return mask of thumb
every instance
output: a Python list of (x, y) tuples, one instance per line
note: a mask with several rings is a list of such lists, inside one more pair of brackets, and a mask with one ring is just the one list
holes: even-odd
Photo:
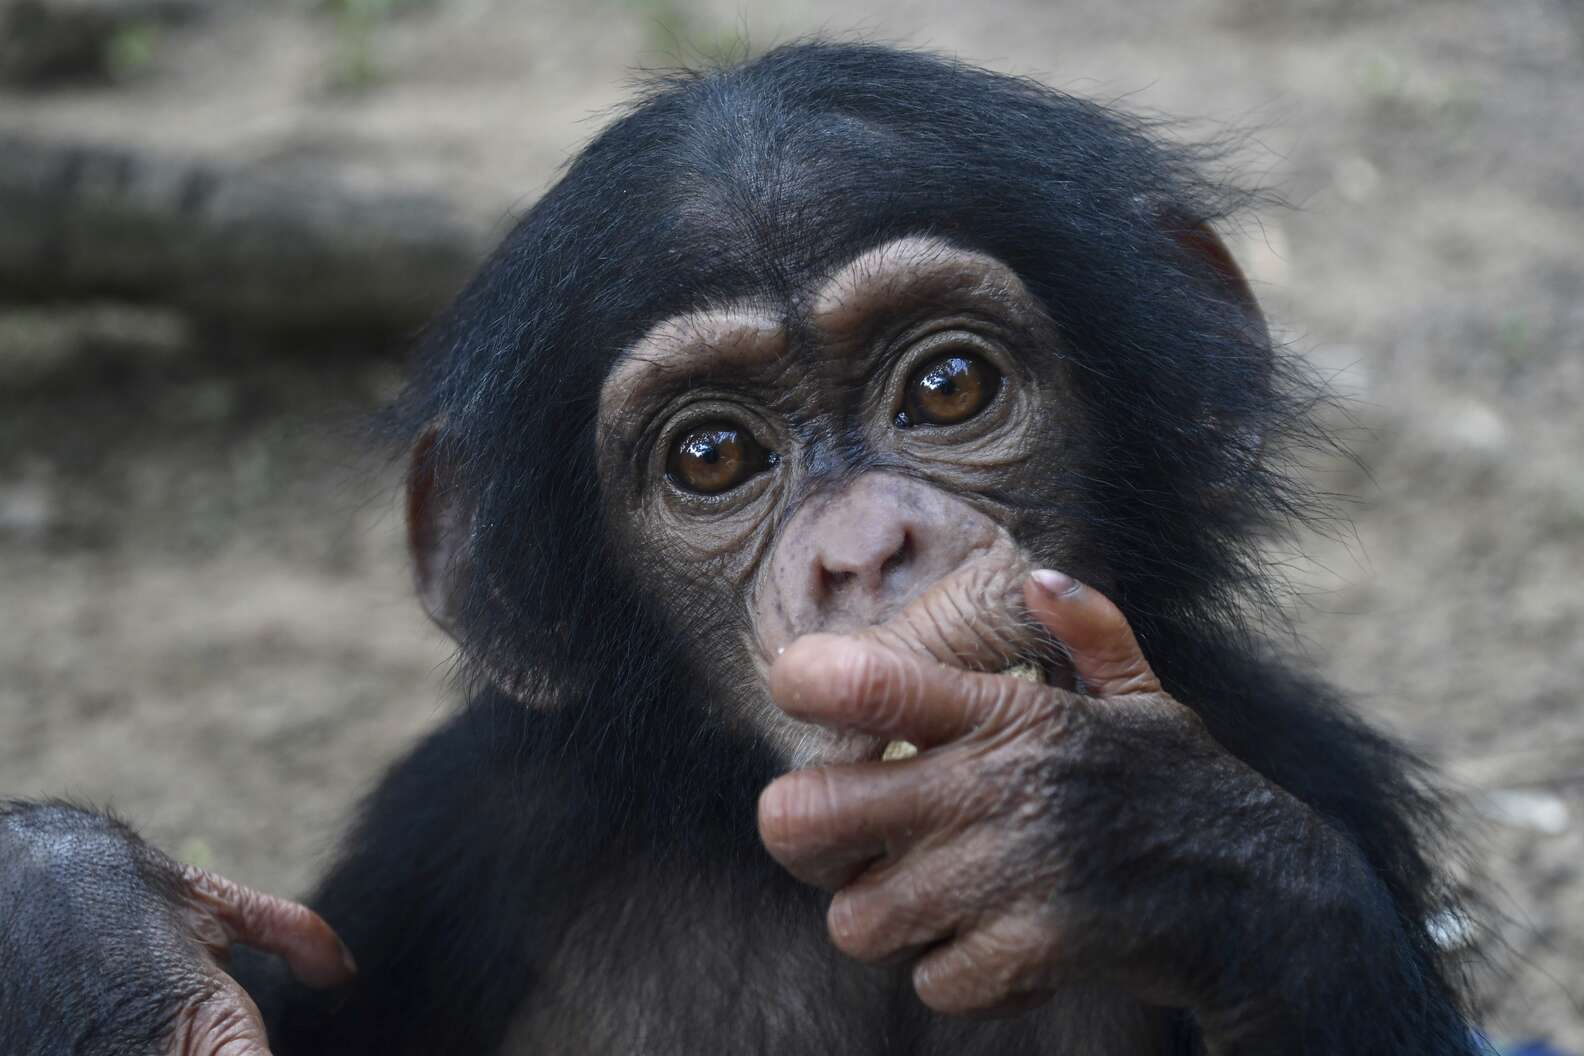
[(1033, 572), (1025, 586), (1025, 598), (1030, 613), (1066, 648), (1074, 670), (1092, 697), (1104, 697), (1160, 692), (1160, 684), (1144, 656), (1124, 615), (1113, 602), (1097, 591), (1060, 572), (1044, 569)]
[(358, 971), (350, 952), (325, 920), (304, 905), (260, 892), (203, 869), (183, 865), (179, 871), (189, 897), (218, 922), (228, 942), (245, 944), (282, 957), (296, 977), (311, 988), (328, 988), (348, 982)]

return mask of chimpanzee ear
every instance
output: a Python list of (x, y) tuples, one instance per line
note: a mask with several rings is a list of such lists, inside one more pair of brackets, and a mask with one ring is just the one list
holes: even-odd
[[(1203, 220), (1185, 221), (1167, 214), (1157, 220), (1188, 255), (1187, 267), (1207, 279), (1211, 294), (1233, 308), (1228, 337), (1239, 342), (1245, 349), (1258, 349), (1258, 359), (1246, 365), (1251, 385), (1268, 385), (1274, 366), (1274, 352), (1267, 320), (1245, 276), (1220, 236)], [(1216, 411), (1209, 411), (1204, 424), (1222, 435), (1225, 450), (1231, 455), (1231, 467), (1224, 477), (1212, 483), (1216, 489), (1227, 490), (1238, 488), (1262, 462), (1266, 438), (1259, 424), (1224, 420)]]
[(1269, 350), (1271, 339), (1265, 316), (1243, 272), (1219, 235), (1204, 221), (1183, 222), (1169, 217), (1162, 217), (1162, 224), (1192, 259), (1203, 267), (1221, 295), (1240, 310), (1246, 338)]
[(461, 506), (460, 497), (438, 452), (438, 428), (428, 428), (412, 449), (406, 483), (406, 514), (408, 543), (419, 597), (431, 619), (454, 638), (458, 637), (457, 625), (468, 560), (471, 517)]

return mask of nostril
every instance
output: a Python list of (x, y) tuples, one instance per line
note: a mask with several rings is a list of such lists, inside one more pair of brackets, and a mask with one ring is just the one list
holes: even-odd
[(830, 594), (841, 592), (846, 585), (856, 578), (856, 574), (849, 571), (832, 570), (821, 566), (821, 573), (822, 584), (825, 593)]
[(880, 568), (880, 576), (883, 580), (905, 564), (912, 557), (913, 544), (911, 534), (904, 530), (900, 544), (897, 548), (882, 564)]
[(859, 588), (866, 592), (884, 591), (886, 583), (914, 558), (914, 543), (911, 532), (905, 529), (894, 547), (888, 542), (870, 549), (869, 554), (853, 553), (822, 554), (814, 563), (817, 593), (825, 598), (835, 598)]

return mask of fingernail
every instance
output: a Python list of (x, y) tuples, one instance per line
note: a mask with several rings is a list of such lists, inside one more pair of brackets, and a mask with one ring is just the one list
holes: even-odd
[(1073, 578), (1063, 573), (1049, 569), (1042, 569), (1032, 572), (1032, 579), (1045, 591), (1053, 596), (1069, 594), (1077, 589), (1078, 584)]

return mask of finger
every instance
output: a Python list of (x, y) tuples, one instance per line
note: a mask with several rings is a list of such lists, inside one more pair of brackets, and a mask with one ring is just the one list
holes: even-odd
[(925, 761), (916, 759), (897, 763), (864, 763), (795, 771), (773, 781), (759, 797), (758, 821), (761, 838), (770, 855), (802, 881), (831, 890), (842, 887), (877, 858), (899, 855), (925, 826), (923, 789), (919, 769)]
[(171, 1056), (271, 1056), (261, 1015), (252, 998), (237, 984), (227, 979), (214, 993), (181, 1012), (172, 1035)]
[(1161, 687), (1122, 612), (1105, 595), (1061, 573), (1042, 569), (1032, 574), (1024, 589), (1030, 613), (1067, 649), (1073, 668), (1091, 696), (1101, 697), (1158, 692)]
[(184, 865), (180, 872), (190, 896), (219, 921), (229, 941), (242, 943), (282, 957), (297, 978), (310, 987), (327, 988), (348, 982), (357, 972), (351, 953), (323, 919), (303, 905), (259, 892), (202, 869)]
[(944, 576), (881, 623), (855, 630), (853, 636), (933, 659), (947, 666), (968, 670), (991, 671), (1005, 668), (1008, 658), (1022, 655), (1027, 650), (1029, 627), (1022, 600), (1022, 571), (1008, 569), (989, 572), (969, 566), (965, 571)]
[(922, 1003), (939, 1012), (956, 1015), (996, 1015), (1024, 1009), (1048, 995), (1049, 987), (1038, 975), (1043, 956), (1031, 939), (1032, 930), (1014, 918), (1002, 917), (993, 923), (970, 931), (928, 953), (913, 968), (913, 985)]
[(791, 644), (770, 669), (770, 692), (775, 703), (790, 716), (835, 729), (853, 730), (888, 738), (903, 738), (921, 747), (953, 741), (1009, 713), (1030, 685), (1019, 680), (959, 670), (872, 642), (848, 636), (812, 633)]
[(827, 912), (827, 927), (833, 944), (846, 955), (867, 963), (893, 963), (912, 956), (952, 935), (966, 916), (962, 889), (948, 880), (949, 871), (941, 855), (914, 855), (876, 868), (836, 893)]

